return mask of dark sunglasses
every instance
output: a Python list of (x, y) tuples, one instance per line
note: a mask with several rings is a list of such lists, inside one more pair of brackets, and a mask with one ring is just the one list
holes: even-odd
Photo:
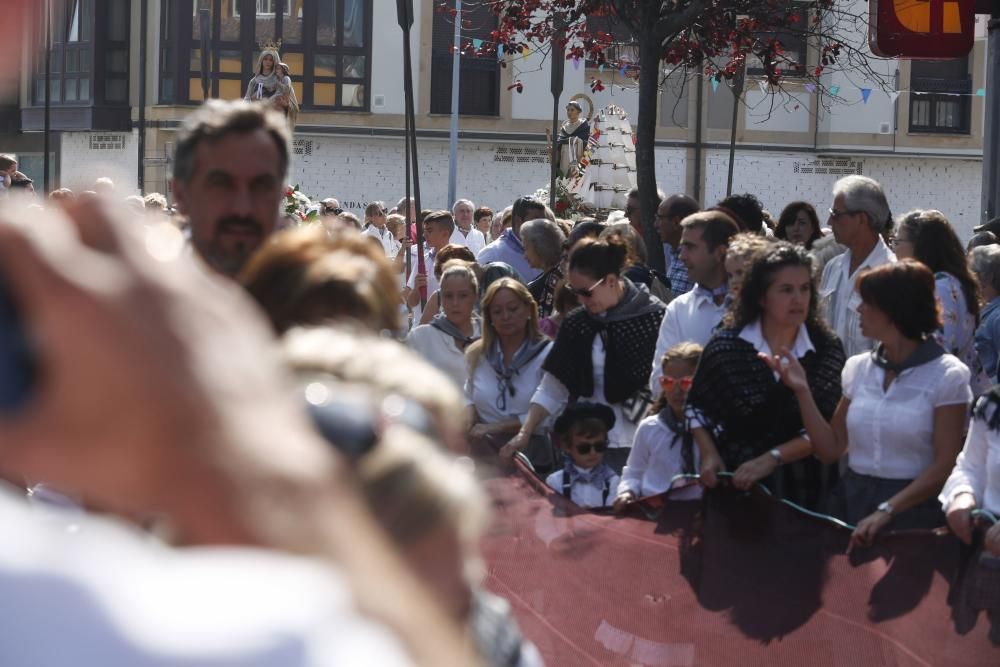
[(574, 448), (578, 453), (583, 455), (590, 454), (592, 449), (598, 453), (603, 453), (608, 447), (608, 442), (589, 445), (579, 445)]
[(607, 276), (606, 276), (588, 288), (577, 288), (569, 286), (570, 291), (578, 297), (588, 298), (592, 297), (594, 290), (604, 282)]

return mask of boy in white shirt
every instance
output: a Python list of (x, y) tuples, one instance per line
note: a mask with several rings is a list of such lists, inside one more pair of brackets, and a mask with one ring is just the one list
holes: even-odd
[(550, 487), (581, 507), (590, 508), (608, 507), (613, 503), (620, 480), (619, 476), (604, 461), (604, 453), (608, 446), (608, 433), (614, 426), (615, 416), (611, 407), (602, 404), (583, 401), (569, 404), (554, 424), (554, 430), (566, 455), (565, 466), (547, 477), (546, 482)]

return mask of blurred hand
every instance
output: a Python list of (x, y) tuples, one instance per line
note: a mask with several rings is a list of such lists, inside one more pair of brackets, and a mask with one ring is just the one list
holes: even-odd
[(771, 474), (778, 467), (776, 459), (768, 453), (741, 464), (734, 474), (733, 481), (733, 485), (740, 490), (748, 490), (757, 482)]
[(469, 437), (473, 439), (479, 439), (491, 434), (493, 431), (492, 425), (482, 423), (474, 424), (469, 431)]
[(852, 535), (848, 548), (848, 552), (856, 546), (862, 546), (866, 547), (871, 546), (876, 535), (890, 523), (892, 517), (888, 513), (881, 511), (876, 511), (863, 519), (856, 527)]
[(415, 276), (415, 288), (419, 290), (425, 289), (427, 285), (427, 274), (417, 273)]
[(629, 504), (633, 503), (635, 500), (635, 495), (630, 491), (626, 491), (617, 496), (613, 504), (613, 510), (617, 513), (623, 513)]
[(714, 488), (718, 483), (717, 473), (725, 471), (725, 466), (721, 458), (716, 452), (701, 459), (700, 474), (700, 480), (703, 486), (707, 488)]
[(500, 461), (511, 463), (516, 453), (527, 447), (529, 440), (529, 435), (519, 431), (510, 441), (501, 447), (499, 454)]
[(808, 381), (805, 371), (793, 354), (786, 348), (781, 348), (778, 354), (772, 357), (762, 353), (758, 355), (773, 371), (778, 373), (783, 383), (795, 392), (809, 391)]
[(976, 501), (974, 496), (970, 493), (961, 493), (950, 503), (946, 516), (948, 525), (952, 532), (965, 544), (971, 544), (973, 527), (971, 511), (976, 508)]

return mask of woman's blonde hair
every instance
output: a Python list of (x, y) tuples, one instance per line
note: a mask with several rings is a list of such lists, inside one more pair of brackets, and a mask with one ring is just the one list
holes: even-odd
[(501, 289), (510, 289), (529, 309), (529, 318), (527, 324), (527, 336), (529, 340), (538, 340), (544, 337), (539, 328), (537, 304), (528, 289), (520, 282), (512, 278), (504, 277), (493, 282), (486, 291), (481, 303), (481, 314), (483, 319), (482, 332), (482, 337), (471, 345), (466, 352), (466, 356), (470, 377), (478, 365), (484, 353), (491, 348), (497, 337), (490, 315), (490, 306), (493, 300)]
[(747, 261), (757, 253), (770, 247), (774, 242), (755, 233), (746, 232), (735, 235), (731, 240), (728, 246), (726, 256), (742, 261)]
[(453, 259), (448, 261), (443, 265), (439, 282), (439, 288), (443, 286), (445, 281), (449, 278), (458, 276), (463, 277), (468, 280), (472, 288), (473, 292), (478, 294), (478, 279), (469, 262), (459, 259)]

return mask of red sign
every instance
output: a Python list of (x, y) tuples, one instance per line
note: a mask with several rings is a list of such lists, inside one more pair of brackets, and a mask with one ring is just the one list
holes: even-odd
[(974, 40), (976, 0), (870, 0), (871, 29), (869, 37), (870, 48), (877, 56), (921, 59), (940, 59), (966, 57), (971, 52)]

